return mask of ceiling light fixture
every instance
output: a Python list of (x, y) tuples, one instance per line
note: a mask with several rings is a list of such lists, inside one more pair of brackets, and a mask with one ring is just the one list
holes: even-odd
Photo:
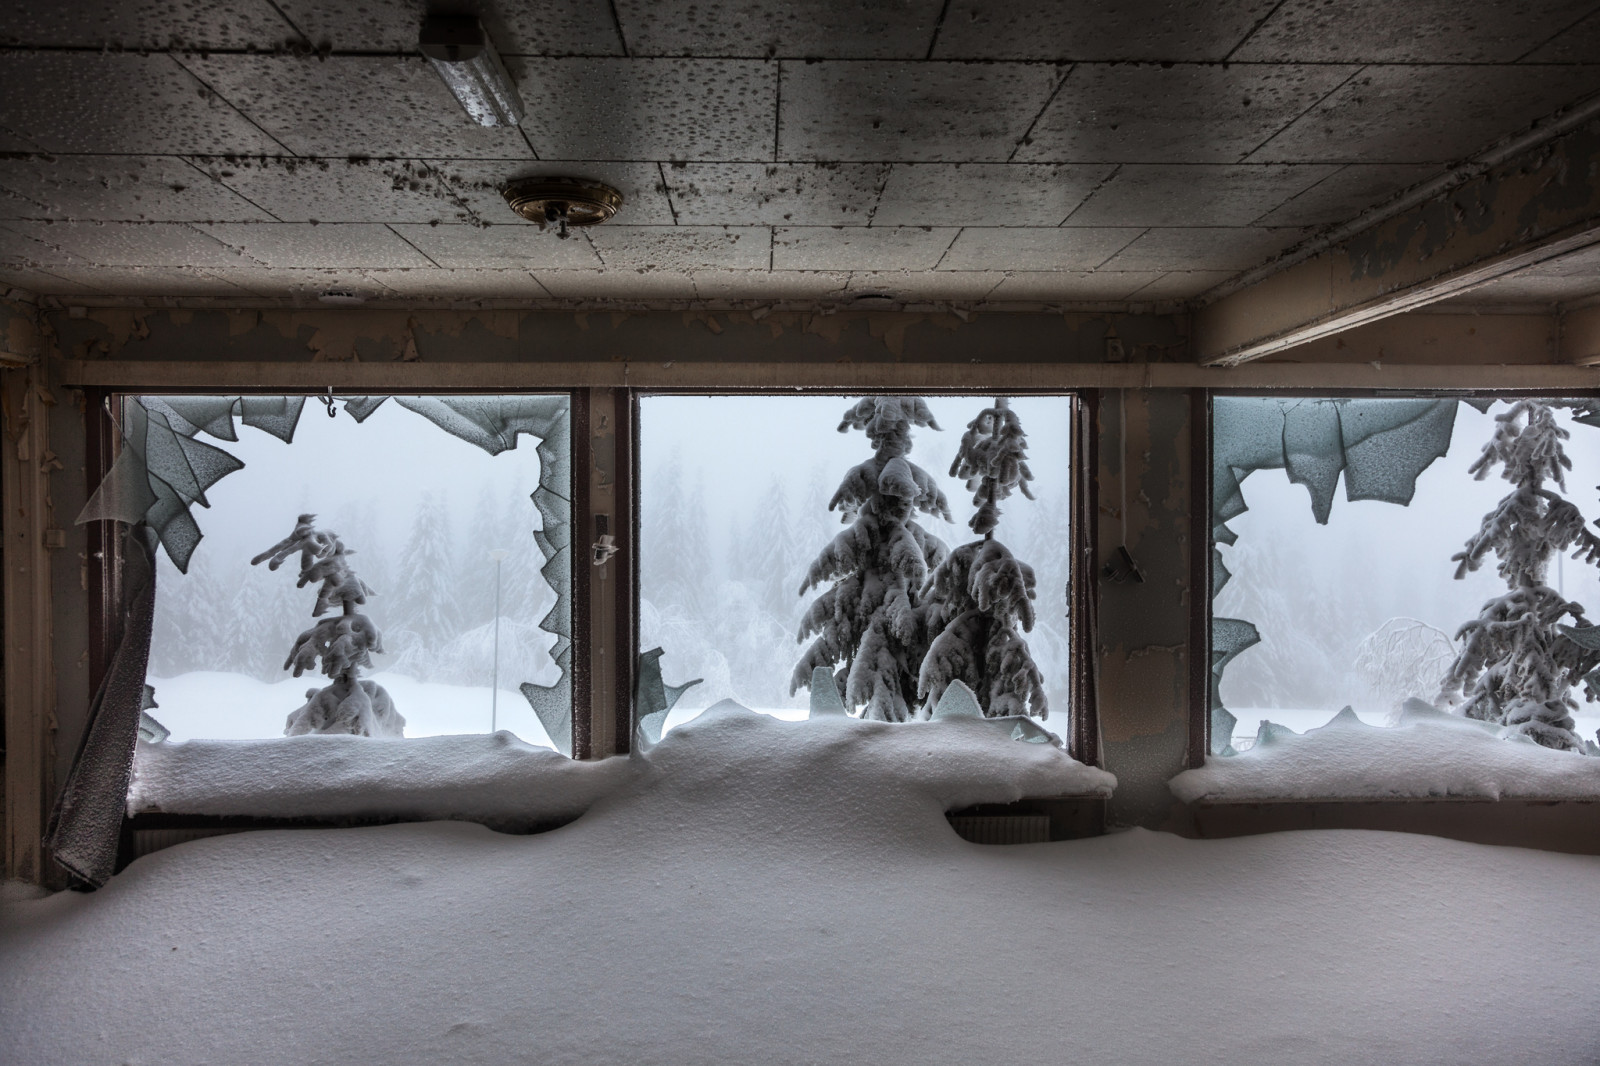
[(429, 16), (422, 25), (419, 47), (459, 103), (478, 124), (485, 126), (516, 126), (524, 113), (524, 105), (501, 60), (478, 20), (469, 16)]
[(541, 229), (553, 228), (561, 239), (569, 237), (568, 226), (596, 226), (612, 218), (623, 204), (623, 195), (612, 187), (596, 181), (561, 177), (532, 177), (512, 180), (501, 191), (513, 211), (524, 218), (537, 223)]

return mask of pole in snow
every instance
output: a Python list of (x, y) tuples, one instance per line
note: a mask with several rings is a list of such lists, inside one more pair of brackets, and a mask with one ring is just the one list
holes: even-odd
[(500, 643), (499, 639), (501, 606), (501, 567), (503, 561), (510, 553), (503, 549), (494, 549), (488, 553), (490, 558), (495, 564), (495, 600), (493, 658), (491, 700), (491, 733), (497, 732), (498, 663)]

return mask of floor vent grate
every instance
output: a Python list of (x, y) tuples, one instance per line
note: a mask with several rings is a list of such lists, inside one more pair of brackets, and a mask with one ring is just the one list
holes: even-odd
[(1051, 821), (1049, 815), (953, 815), (949, 820), (956, 833), (969, 842), (988, 845), (1001, 845), (1043, 843), (1050, 840)]

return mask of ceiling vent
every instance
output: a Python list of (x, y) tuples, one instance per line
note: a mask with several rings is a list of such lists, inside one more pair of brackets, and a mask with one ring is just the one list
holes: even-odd
[(538, 177), (512, 180), (501, 191), (511, 209), (524, 218), (537, 223), (541, 229), (553, 228), (561, 239), (569, 237), (569, 226), (583, 227), (596, 225), (611, 219), (623, 204), (623, 195), (613, 188), (600, 182), (563, 177)]

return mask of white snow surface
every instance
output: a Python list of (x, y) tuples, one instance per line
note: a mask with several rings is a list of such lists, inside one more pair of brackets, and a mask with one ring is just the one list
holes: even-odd
[(1237, 755), (1207, 758), (1205, 766), (1180, 773), (1169, 781), (1170, 790), (1185, 803), (1301, 799), (1378, 799), (1448, 797), (1483, 799), (1600, 799), (1600, 757), (1544, 748), (1524, 739), (1506, 737), (1501, 727), (1437, 711), (1403, 711), (1396, 726), (1376, 726), (1361, 721), (1347, 709), (1322, 726), (1300, 734), (1264, 721), (1253, 747)]
[[(982, 847), (959, 840), (942, 815), (952, 804), (1003, 799), (1082, 777), (1054, 747), (995, 740), (978, 721), (889, 725), (842, 720), (791, 723), (721, 708), (675, 731), (629, 772), (577, 822), (546, 834), (515, 836), (457, 822), (246, 833), (188, 843), (139, 859), (96, 894), (0, 895), (0, 1059), (6, 1063), (495, 1064), (1085, 1063), (1292, 1064), (1594, 1063), (1600, 1039), (1587, 1021), (1597, 965), (1583, 930), (1600, 907), (1600, 859), (1396, 834), (1331, 830), (1201, 842), (1141, 830), (1046, 846)], [(1538, 921), (1499, 920), (1478, 901), (1508, 899)]]
[(841, 717), (786, 722), (725, 701), (673, 730), (645, 755), (588, 762), (573, 761), (549, 749), (529, 745), (506, 733), (401, 739), (311, 735), (261, 740), (188, 741), (138, 745), (129, 793), (129, 812), (292, 817), (365, 817), (388, 814), (413, 819), (462, 819), (510, 829), (532, 827), (574, 817), (602, 798), (625, 792), (658, 775), (685, 773), (684, 763), (709, 759), (738, 764), (759, 760), (791, 760), (808, 751), (850, 750), (863, 778), (840, 781), (837, 787), (877, 788), (868, 778), (876, 775), (914, 783), (948, 808), (1034, 796), (1109, 795), (1116, 784), (1113, 774), (1079, 763), (1054, 746), (1010, 741), (1009, 727), (982, 720), (931, 721), (893, 725)]

